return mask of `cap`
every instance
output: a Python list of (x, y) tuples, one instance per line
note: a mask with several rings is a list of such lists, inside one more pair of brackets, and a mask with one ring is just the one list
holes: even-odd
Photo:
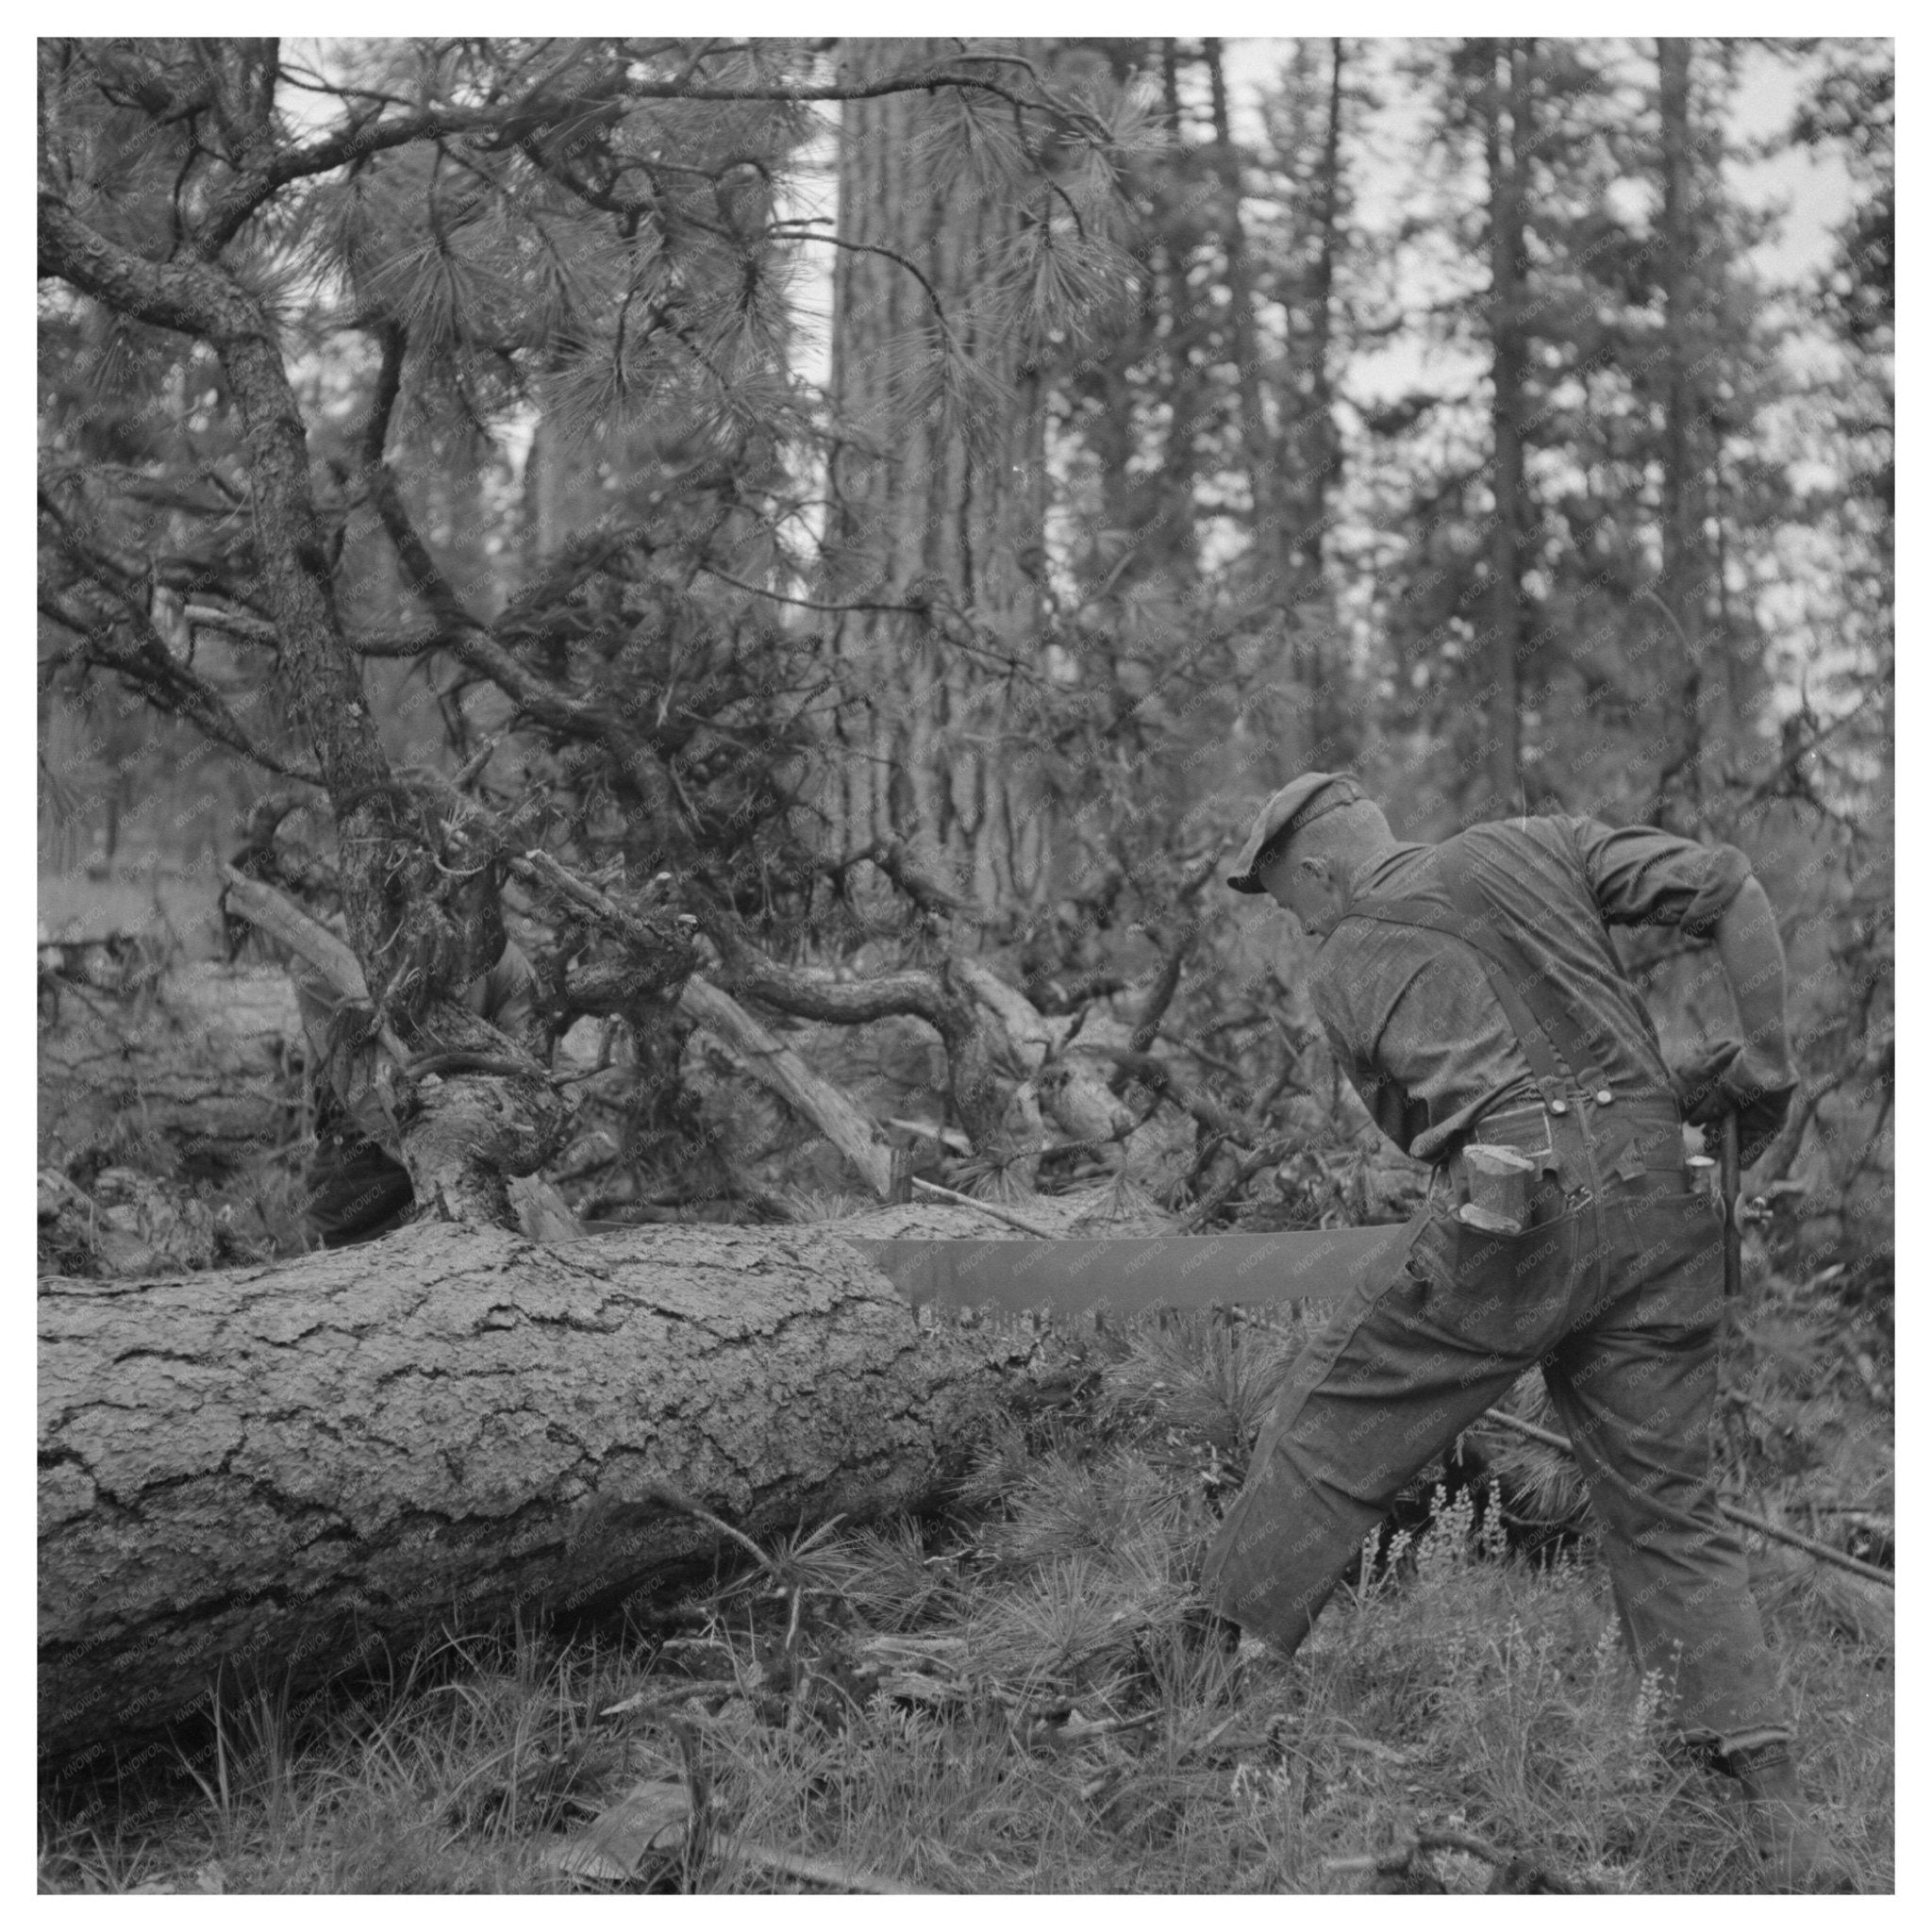
[(1357, 783), (1346, 775), (1317, 772), (1305, 774), (1275, 792), (1257, 814), (1226, 882), (1235, 891), (1257, 894), (1264, 890), (1256, 873), (1257, 862), (1270, 846), (1297, 832), (1322, 815), (1358, 800), (1363, 795)]

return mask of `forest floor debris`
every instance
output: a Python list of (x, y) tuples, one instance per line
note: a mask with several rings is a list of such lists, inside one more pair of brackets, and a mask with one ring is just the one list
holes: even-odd
[[(926, 1522), (817, 1528), (731, 1567), (668, 1624), (560, 1641), (458, 1639), (397, 1666), (384, 1687), (320, 1695), (298, 1709), (258, 1689), (225, 1707), (215, 1748), (192, 1772), (43, 1797), (39, 1881), (45, 1891), (1267, 1892), (1541, 1890), (1624, 1893), (1751, 1890), (1759, 1883), (1721, 1778), (1662, 1748), (1656, 1687), (1635, 1683), (1622, 1655), (1604, 1575), (1582, 1548), (1540, 1564), (1505, 1553), (1501, 1522), (1461, 1493), (1374, 1550), (1292, 1662), (1215, 1627), (1190, 1587), (1228, 1469), (1200, 1420), (1214, 1405), (1185, 1378), (1223, 1379), (1224, 1355), (1172, 1330), (1100, 1365), (1089, 1404), (1016, 1421), (985, 1447), (952, 1516)], [(1774, 1651), (1798, 1711), (1807, 1785), (1866, 1891), (1892, 1886), (1891, 1648), (1889, 1630), (1846, 1622), (1826, 1587), (1777, 1567), (1762, 1591)]]

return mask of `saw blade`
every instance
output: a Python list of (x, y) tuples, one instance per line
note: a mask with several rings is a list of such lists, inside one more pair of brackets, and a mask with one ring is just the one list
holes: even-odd
[(1364, 1283), (1374, 1283), (1398, 1268), (1413, 1237), (1414, 1223), (1369, 1227), (1187, 1237), (852, 1240), (914, 1305), (1074, 1313), (1098, 1310), (1126, 1314), (1147, 1309), (1302, 1301), (1338, 1302)]

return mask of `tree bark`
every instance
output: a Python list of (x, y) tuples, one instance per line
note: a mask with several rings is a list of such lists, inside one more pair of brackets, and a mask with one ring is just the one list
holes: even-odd
[[(495, 894), (460, 908), (446, 885), (449, 871), (475, 872), (451, 831), (443, 855), (426, 848), (414, 806), (396, 782), (363, 696), (358, 669), (344, 641), (309, 472), (306, 426), (281, 355), (277, 325), (269, 308), (221, 267), (203, 262), (156, 262), (108, 241), (44, 190), (38, 209), (39, 267), (122, 314), (207, 341), (217, 354), (242, 423), (261, 591), (273, 615), (295, 712), (325, 779), (342, 854), (341, 878), (349, 934), (375, 1004), (408, 1045), (488, 1049), (502, 1037), (451, 1004), (451, 996), (492, 963), (503, 941)], [(505, 1175), (530, 1173), (558, 1147), (565, 1117), (541, 1082), (458, 1074), (425, 1094), (402, 1144), (419, 1196), (455, 1216), (508, 1220)]]
[[(1207, 354), (1200, 353), (1203, 332), (1190, 281), (1197, 252), (1189, 243), (1197, 225), (1165, 208), (1159, 300), (1166, 315), (1162, 341), (1163, 394), (1168, 404), (1158, 479), (1159, 512), (1150, 538), (1159, 561), (1180, 587), (1191, 587), (1200, 575), (1200, 541), (1195, 521), (1195, 488), (1203, 463), (1194, 444), (1207, 408)], [(1161, 41), (1163, 125), (1172, 155), (1170, 195), (1184, 203), (1196, 192), (1197, 155), (1191, 155), (1180, 92), (1182, 53), (1175, 38)]]
[(1701, 789), (1702, 669), (1697, 642), (1700, 627), (1698, 480), (1692, 445), (1696, 408), (1690, 371), (1695, 354), (1694, 323), (1690, 83), (1691, 40), (1661, 37), (1657, 42), (1659, 77), (1662, 279), (1665, 309), (1665, 383), (1660, 516), (1662, 558), (1661, 599), (1682, 636), (1680, 745), (1662, 776), (1683, 774), (1695, 808)]
[(1330, 503), (1341, 480), (1341, 447), (1333, 418), (1333, 375), (1330, 364), (1335, 269), (1339, 253), (1342, 168), (1341, 152), (1345, 42), (1340, 36), (1331, 40), (1330, 81), (1320, 178), (1319, 241), (1310, 292), (1308, 419), (1316, 446), (1306, 454), (1315, 477), (1314, 524), (1305, 560), (1307, 568), (1319, 577)]
[(754, 1537), (810, 1520), (869, 1515), (919, 1502), (994, 1385), (996, 1353), (951, 1334), (924, 1334), (890, 1284), (832, 1233), (708, 1228), (642, 1230), (548, 1248), (493, 1229), (425, 1222), (377, 1243), (262, 1269), (124, 1284), (53, 1278), (41, 1284), (40, 1313), (40, 1757), (43, 1773), (105, 1768), (122, 1740), (192, 1720), (220, 1675), (225, 1697), (256, 1681), (296, 1691), (352, 1669), (382, 1646), (538, 1614), (585, 1614), (665, 1587), (717, 1548), (716, 1532), (663, 1495), (664, 1485)]
[[(1333, 37), (1317, 214), (1318, 242), (1307, 300), (1308, 332), (1307, 395), (1296, 425), (1307, 434), (1297, 438), (1288, 461), (1308, 478), (1301, 496), (1304, 521), (1293, 541), (1293, 561), (1305, 593), (1312, 604), (1324, 587), (1326, 537), (1332, 507), (1340, 495), (1342, 465), (1341, 442), (1335, 425), (1332, 349), (1335, 269), (1339, 253), (1342, 167), (1341, 151), (1345, 49), (1342, 38)], [(1322, 632), (1313, 629), (1305, 636), (1300, 680), (1308, 699), (1309, 767), (1342, 769), (1355, 757), (1354, 732), (1333, 699), (1327, 645)]]
[(1286, 599), (1286, 538), (1279, 520), (1276, 476), (1278, 458), (1265, 411), (1242, 204), (1241, 158), (1233, 139), (1220, 39), (1203, 40), (1203, 59), (1208, 75), (1214, 140), (1213, 163), (1224, 202), (1224, 257), (1230, 305), (1241, 425), (1241, 444), (1250, 481), (1252, 533), (1265, 570), (1277, 574), (1276, 596)]
[(1523, 631), (1521, 594), (1524, 510), (1524, 393), (1526, 359), (1521, 284), (1524, 244), (1524, 175), (1527, 153), (1529, 91), (1525, 45), (1520, 40), (1496, 42), (1485, 116), (1485, 147), (1490, 192), (1492, 475), (1495, 515), (1491, 540), (1487, 658), (1490, 815), (1506, 813), (1517, 800), (1521, 750), (1517, 653)]
[[(1020, 565), (1043, 541), (1042, 420), (1038, 377), (1008, 318), (993, 312), (984, 294), (1001, 259), (1022, 238), (1022, 198), (979, 178), (953, 125), (961, 106), (949, 96), (891, 95), (841, 108), (838, 253), (834, 274), (832, 393), (848, 440), (832, 461), (836, 601), (890, 604), (925, 599), (934, 620), (893, 609), (848, 612), (838, 619), (837, 644), (861, 705), (835, 802), (837, 832), (849, 851), (903, 837), (984, 907), (1022, 905), (1041, 874), (1048, 840), (1010, 755), (1022, 729), (1008, 719), (1006, 675), (946, 634), (968, 623), (1001, 655), (1030, 659), (1040, 622), (1038, 589)], [(918, 65), (941, 65), (953, 50), (946, 43), (876, 39), (845, 44), (847, 77), (861, 82)], [(943, 358), (962, 358), (974, 371), (973, 395), (946, 405), (928, 377)]]

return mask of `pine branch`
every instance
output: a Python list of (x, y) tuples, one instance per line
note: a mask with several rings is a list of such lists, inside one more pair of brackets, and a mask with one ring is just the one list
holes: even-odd
[(405, 586), (427, 603), (440, 628), (456, 640), (484, 628), (432, 555), (414, 525), (384, 452), (389, 425), (400, 389), (402, 365), (408, 346), (407, 332), (401, 324), (391, 321), (375, 325), (382, 352), (369, 423), (366, 426), (362, 452), (365, 473), (374, 504), (404, 571)]
[[(375, 116), (359, 117), (245, 170), (227, 192), (216, 199), (193, 241), (194, 260), (210, 264), (258, 209), (281, 189), (413, 142), (488, 134), (506, 146), (584, 116), (583, 97), (554, 92), (541, 80), (517, 102), (481, 107), (416, 109), (385, 121), (381, 106)], [(1016, 112), (1048, 113), (1106, 140), (1106, 128), (1081, 110), (1047, 98), (1029, 100), (999, 83), (970, 74), (934, 72), (891, 76), (867, 83), (697, 85), (623, 78), (611, 90), (611, 98), (628, 102), (807, 104), (853, 101), (951, 88), (989, 94), (1011, 104)]]
[(218, 341), (230, 335), (268, 332), (254, 300), (222, 273), (199, 263), (157, 263), (108, 240), (76, 214), (62, 197), (43, 188), (38, 199), (37, 264), (41, 277), (58, 277), (119, 312), (148, 325)]
[[(418, 535), (387, 460), (378, 458), (368, 472), (374, 502), (411, 588), (429, 604), (438, 622), (440, 638), (461, 662), (496, 685), (536, 722), (565, 736), (604, 745), (657, 823), (675, 843), (680, 819), (672, 780), (657, 752), (608, 703), (570, 698), (522, 662), (474, 616)], [(391, 364), (400, 365), (407, 341), (399, 325), (385, 330), (384, 363), (387, 382), (394, 379)], [(388, 418), (372, 426), (363, 445), (366, 458)]]
[(956, 346), (956, 338), (938, 293), (924, 271), (900, 252), (880, 244), (856, 242), (834, 235), (810, 232), (808, 223), (794, 222), (774, 223), (765, 233), (782, 237), (802, 229), (795, 239), (820, 242), (851, 252), (877, 255), (893, 262), (912, 275), (925, 292), (942, 334), (949, 347)]
[(696, 567), (706, 574), (741, 591), (792, 607), (826, 613), (860, 612), (896, 612), (923, 617), (926, 608), (895, 601), (824, 602), (795, 597), (743, 581), (701, 558)]
[(1098, 143), (1104, 143), (1111, 138), (1109, 129), (1098, 118), (1073, 103), (1057, 96), (1046, 85), (1034, 62), (1027, 57), (1007, 53), (980, 53), (961, 52), (949, 57), (956, 62), (983, 62), (1017, 66), (1023, 69), (1032, 81), (1041, 103), (1072, 125), (1082, 127)]
[[(346, 648), (360, 656), (391, 658), (413, 658), (432, 650), (453, 648), (458, 633), (441, 628), (411, 633), (374, 633), (345, 638)], [(266, 648), (279, 648), (279, 633), (271, 622), (252, 614), (225, 611), (211, 607), (190, 605), (183, 609), (183, 621), (193, 627), (211, 629)]]
[(209, 739), (280, 777), (314, 785), (324, 782), (319, 773), (288, 764), (258, 744), (242, 727), (224, 700), (194, 673), (175, 659), (141, 606), (108, 579), (90, 574), (90, 581), (121, 607), (120, 622), (132, 630), (139, 643), (132, 652), (120, 647), (104, 625), (72, 610), (53, 595), (38, 599), (41, 613), (85, 641), (86, 657), (148, 692), (157, 706), (194, 725)]
[(922, 969), (908, 969), (864, 980), (843, 980), (815, 970), (779, 965), (753, 945), (735, 915), (720, 905), (710, 905), (701, 915), (707, 933), (720, 948), (724, 969), (721, 977), (734, 993), (750, 995), (777, 1009), (799, 1017), (852, 1025), (896, 1015), (913, 1015), (939, 1026), (950, 1002), (938, 975)]

